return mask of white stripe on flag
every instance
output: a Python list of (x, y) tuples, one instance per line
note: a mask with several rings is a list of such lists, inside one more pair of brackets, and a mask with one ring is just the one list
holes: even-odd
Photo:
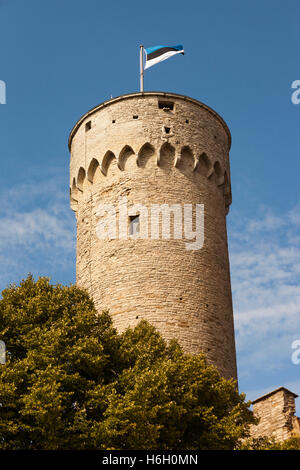
[(153, 59), (146, 61), (144, 69), (145, 70), (150, 67), (172, 56), (177, 54), (181, 54), (185, 51), (182, 50), (178, 50), (180, 51), (169, 51)]

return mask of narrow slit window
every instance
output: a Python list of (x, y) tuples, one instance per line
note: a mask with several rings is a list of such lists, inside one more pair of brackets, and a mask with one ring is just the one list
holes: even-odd
[(86, 132), (90, 130), (91, 128), (91, 121), (88, 121), (85, 125), (85, 130)]
[(132, 236), (139, 234), (140, 230), (140, 217), (139, 215), (135, 215), (133, 216), (129, 216), (129, 235), (133, 235)]

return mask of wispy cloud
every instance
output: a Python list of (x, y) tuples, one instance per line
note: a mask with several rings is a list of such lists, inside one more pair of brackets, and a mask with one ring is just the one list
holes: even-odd
[(251, 381), (258, 383), (259, 377), (270, 382), (270, 390), (275, 382), (285, 386), (284, 381), (288, 379), (288, 383), (294, 383), (300, 374), (300, 366), (296, 366), (291, 363), (291, 344), (294, 339), (300, 339), (300, 250), (299, 246), (300, 208), (299, 204), (284, 214), (276, 214), (269, 209), (265, 208), (260, 209), (256, 218), (247, 218), (233, 212), (229, 225), (231, 270), (239, 369), (240, 380), (251, 391)]
[(75, 265), (75, 221), (68, 202), (68, 190), (59, 172), (44, 180), (33, 180), (25, 184), (20, 184), (0, 193), (0, 260), (1, 264), (0, 279), (1, 288), (12, 282), (18, 282), (22, 277), (27, 276), (28, 272), (32, 272), (35, 276), (48, 275), (62, 282), (73, 282)]
[(38, 249), (46, 249), (51, 247), (53, 249), (63, 249), (69, 252), (73, 247), (73, 236), (69, 228), (66, 223), (65, 216), (65, 211), (63, 207), (53, 213), (53, 208), (40, 208), (25, 212), (16, 212), (10, 215), (0, 218), (0, 248), (20, 246), (24, 247), (30, 251)]

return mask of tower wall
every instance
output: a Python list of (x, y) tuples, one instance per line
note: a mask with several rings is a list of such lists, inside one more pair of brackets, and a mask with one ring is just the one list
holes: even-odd
[[(85, 114), (73, 128), (69, 141), (71, 156), (70, 172), (71, 204), (77, 219), (77, 284), (89, 291), (99, 311), (108, 308), (119, 331), (137, 324), (142, 318), (151, 322), (167, 340), (176, 336), (186, 352), (195, 353), (203, 350), (209, 362), (214, 364), (224, 376), (236, 378), (236, 361), (226, 225), (226, 217), (231, 199), (229, 159), (230, 133), (224, 121), (212, 110), (198, 101), (177, 94), (148, 92), (125, 95), (102, 104)], [(204, 204), (204, 244), (200, 250), (186, 250), (186, 240), (180, 239), (100, 239), (96, 232), (99, 221), (99, 204), (112, 204), (116, 209), (116, 216), (119, 221), (119, 202), (126, 197), (128, 208), (139, 203), (150, 208), (152, 204), (193, 204)]]

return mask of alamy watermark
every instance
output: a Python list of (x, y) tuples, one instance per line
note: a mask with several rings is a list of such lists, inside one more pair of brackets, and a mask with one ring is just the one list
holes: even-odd
[(300, 80), (294, 80), (292, 83), (291, 88), (295, 90), (292, 94), (291, 97), (291, 99), (292, 103), (296, 105), (300, 103)]
[(4, 341), (0, 340), (0, 364), (2, 364), (2, 365), (6, 363), (6, 346)]
[(296, 340), (294, 340), (291, 346), (291, 348), (295, 350), (292, 354), (291, 359), (291, 360), (293, 364), (298, 365), (300, 364), (300, 339)]
[(2, 80), (0, 80), (0, 104), (6, 104), (6, 83)]
[(185, 243), (186, 250), (198, 250), (202, 248), (204, 243), (204, 204), (150, 204), (148, 208), (145, 204), (138, 204), (128, 205), (127, 197), (120, 197), (117, 206), (113, 204), (99, 204), (95, 215), (100, 218), (96, 228), (97, 237), (102, 240), (113, 239), (125, 240), (130, 239), (150, 239), (155, 240), (159, 239), (168, 240), (172, 239), (177, 240), (183, 239), (190, 241)]

